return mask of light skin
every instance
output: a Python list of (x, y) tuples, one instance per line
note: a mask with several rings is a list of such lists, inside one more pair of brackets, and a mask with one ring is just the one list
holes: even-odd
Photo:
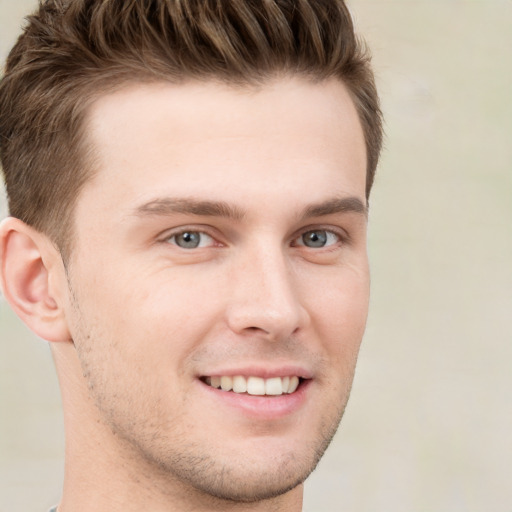
[[(0, 248), (3, 291), (17, 313), (40, 336), (51, 341), (62, 390), (66, 429), (66, 474), (60, 512), (266, 510), (299, 511), (302, 504), (302, 484), (329, 443), (344, 412), (368, 310), (369, 276), (366, 247), (365, 144), (355, 108), (346, 88), (335, 79), (314, 83), (298, 77), (279, 77), (258, 88), (236, 88), (214, 83), (134, 85), (98, 99), (89, 112), (86, 130), (95, 153), (95, 173), (82, 189), (74, 210), (74, 246), (66, 267), (50, 240), (12, 217), (2, 223)], [(265, 396), (212, 388), (215, 378), (239, 376), (258, 384), (272, 378)], [(296, 391), (283, 390), (287, 377), (301, 379)]]

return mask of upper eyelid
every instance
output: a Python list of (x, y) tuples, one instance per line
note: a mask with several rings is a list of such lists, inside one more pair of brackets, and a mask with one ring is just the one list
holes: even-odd
[[(345, 245), (346, 239), (339, 233), (333, 230), (323, 229), (310, 229), (303, 232), (296, 237), (292, 239), (293, 247), (297, 247), (315, 250), (316, 251), (324, 249), (325, 250), (331, 250), (339, 244)], [(315, 248), (309, 247), (304, 243), (300, 243), (296, 242), (296, 241), (301, 239), (303, 235), (313, 231), (325, 231), (332, 234), (337, 238), (336, 242), (331, 244)]]
[(217, 239), (219, 236), (218, 231), (208, 226), (202, 225), (186, 225), (177, 227), (173, 228), (169, 228), (161, 232), (156, 237), (161, 240), (166, 240), (184, 233), (187, 232), (195, 232), (204, 234), (212, 238)]
[(185, 229), (185, 230), (174, 232), (165, 237), (166, 240), (173, 238), (176, 238), (177, 236), (182, 235), (186, 233), (196, 233), (207, 236), (208, 238), (215, 239), (212, 235), (204, 231), (189, 229)]
[(323, 225), (310, 225), (303, 227), (299, 230), (292, 236), (292, 240), (294, 240), (308, 232), (315, 231), (325, 231), (333, 233), (338, 236), (339, 236), (342, 241), (349, 241), (350, 237), (347, 231), (341, 227), (337, 227), (330, 225)]

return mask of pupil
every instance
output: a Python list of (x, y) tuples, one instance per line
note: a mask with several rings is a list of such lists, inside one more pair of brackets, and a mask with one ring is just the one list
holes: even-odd
[(198, 233), (190, 232), (186, 232), (181, 234), (177, 237), (177, 242), (181, 247), (186, 248), (194, 248), (198, 247), (200, 241)]
[(304, 238), (304, 242), (306, 246), (313, 247), (322, 247), (326, 245), (327, 239), (327, 233), (324, 231), (312, 231), (305, 234)]

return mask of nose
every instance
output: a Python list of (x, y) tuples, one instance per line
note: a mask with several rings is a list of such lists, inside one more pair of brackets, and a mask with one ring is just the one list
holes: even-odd
[(229, 326), (235, 333), (243, 335), (256, 335), (272, 341), (284, 340), (300, 329), (305, 327), (309, 321), (309, 316), (307, 310), (301, 302), (297, 278), (290, 264), (282, 250), (277, 248), (270, 251), (268, 247), (254, 250), (239, 264), (231, 277), (231, 286), (230, 303), (227, 309), (227, 319)]

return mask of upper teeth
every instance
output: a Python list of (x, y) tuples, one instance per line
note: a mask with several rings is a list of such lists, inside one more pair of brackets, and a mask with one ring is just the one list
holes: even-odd
[(233, 391), (237, 393), (247, 393), (251, 395), (279, 395), (293, 393), (297, 388), (299, 384), (299, 380), (298, 376), (276, 377), (266, 379), (252, 376), (248, 377), (240, 376), (212, 376), (205, 379), (207, 384), (213, 387), (222, 389), (224, 391)]

